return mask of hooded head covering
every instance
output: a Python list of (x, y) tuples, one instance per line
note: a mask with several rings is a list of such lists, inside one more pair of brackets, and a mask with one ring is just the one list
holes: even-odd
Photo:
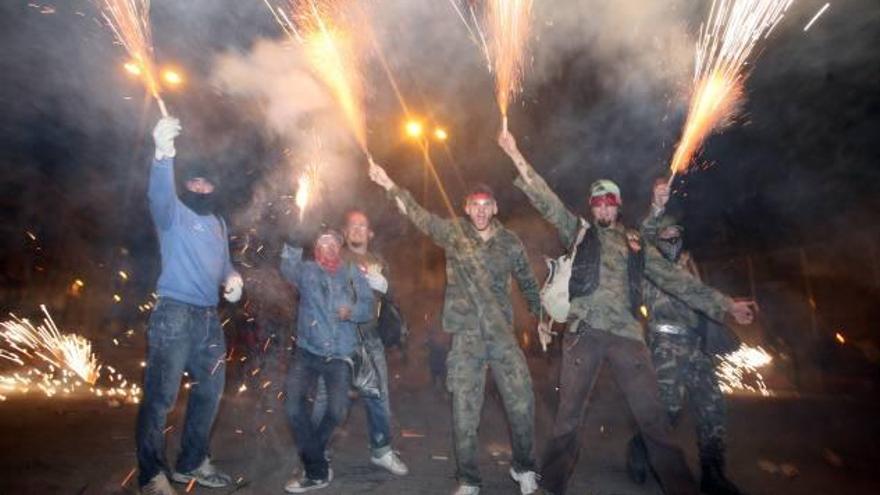
[[(184, 167), (182, 173), (184, 185), (179, 195), (180, 199), (186, 206), (199, 215), (207, 215), (214, 214), (216, 210), (216, 191), (219, 187), (219, 181), (213, 168), (202, 162), (195, 162)], [(190, 190), (185, 186), (186, 182), (200, 177), (214, 186), (215, 191), (211, 193), (199, 193)]]

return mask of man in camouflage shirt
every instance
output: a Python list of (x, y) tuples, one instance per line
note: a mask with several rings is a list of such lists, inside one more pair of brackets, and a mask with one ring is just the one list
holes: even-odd
[(511, 275), (515, 278), (533, 314), (540, 312), (539, 290), (520, 239), (496, 219), (497, 207), (493, 194), (487, 187), (477, 187), (466, 197), (465, 208), (468, 218), (441, 219), (422, 208), (408, 192), (398, 187), (377, 164), (371, 163), (370, 178), (385, 189), (403, 214), (445, 251), (447, 284), (443, 312), (443, 329), (453, 334), (452, 346), (447, 359), (447, 386), (453, 397), (453, 428), (459, 486), (455, 495), (479, 494), (481, 480), (477, 464), (478, 427), (484, 398), (486, 368), (490, 366), (510, 422), (513, 458), (510, 473), (523, 494), (535, 493), (537, 486), (533, 449), (534, 399), (531, 379), (525, 358), (513, 333), (513, 311), (510, 299)]
[[(724, 463), (726, 428), (726, 405), (718, 383), (713, 356), (704, 351), (703, 337), (699, 336), (699, 329), (705, 325), (700, 315), (675, 297), (649, 281), (645, 283), (644, 299), (648, 316), (648, 343), (658, 378), (660, 397), (674, 426), (680, 417), (686, 393), (691, 402), (696, 418), (701, 471), (701, 490), (708, 495), (741, 495), (740, 490), (724, 476)], [(664, 212), (669, 198), (669, 187), (664, 178), (655, 182), (651, 211), (642, 224), (642, 235), (645, 240), (655, 245), (662, 254), (698, 280), (699, 274), (688, 252), (683, 250), (682, 228), (673, 217)], [(631, 441), (628, 451), (628, 469), (635, 482), (642, 483), (646, 478), (644, 443), (639, 435)]]
[(550, 443), (542, 460), (541, 485), (550, 494), (563, 494), (575, 466), (579, 447), (578, 432), (588, 398), (602, 365), (607, 361), (644, 437), (649, 459), (665, 493), (696, 495), (699, 490), (686, 464), (682, 450), (675, 444), (666, 412), (659, 398), (657, 381), (640, 323), (634, 313), (641, 303), (639, 289), (644, 276), (694, 308), (720, 320), (727, 311), (743, 322), (750, 321), (752, 314), (748, 304), (738, 303), (688, 276), (667, 260), (652, 246), (643, 247), (636, 233), (628, 233), (619, 222), (620, 193), (616, 185), (608, 180), (598, 181), (591, 186), (590, 205), (594, 226), (570, 212), (520, 153), (512, 135), (505, 131), (499, 136), (499, 144), (511, 158), (520, 174), (515, 183), (527, 196), (535, 208), (556, 227), (564, 245), (573, 246), (583, 225), (588, 226), (574, 259), (569, 287), (571, 304), (568, 330), (564, 336), (559, 404)]

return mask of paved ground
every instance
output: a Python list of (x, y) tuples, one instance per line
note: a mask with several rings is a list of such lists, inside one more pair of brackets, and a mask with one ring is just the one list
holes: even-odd
[[(767, 399), (737, 397), (731, 399), (731, 476), (752, 494), (791, 494), (880, 493), (875, 474), (879, 458), (874, 443), (878, 437), (878, 407), (866, 398), (807, 398)], [(99, 400), (50, 400), (32, 395), (12, 398), (0, 404), (0, 494), (64, 494), (135, 493), (133, 479), (121, 485), (135, 465), (133, 438), (135, 406), (110, 407)], [(395, 424), (398, 434), (395, 445), (412, 470), (409, 476), (397, 479), (368, 463), (363, 408), (356, 404), (346, 425), (333, 442), (335, 479), (326, 494), (449, 494), (454, 487), (449, 405), (442, 392), (429, 387), (423, 357), (416, 351), (405, 366), (393, 359)], [(217, 463), (241, 480), (235, 490), (217, 491), (194, 489), (192, 493), (281, 494), (283, 484), (298, 466), (277, 395), (279, 382), (277, 368), (267, 364), (249, 383), (249, 391), (238, 393), (240, 371), (231, 373), (212, 448)], [(624, 443), (633, 430), (630, 415), (613, 381), (605, 377), (600, 382), (584, 426), (584, 447), (570, 493), (627, 495), (660, 493), (655, 483), (637, 487), (627, 480), (622, 463)], [(486, 494), (518, 493), (506, 474), (510, 455), (503, 409), (490, 393), (483, 415), (481, 460)], [(537, 431), (539, 452), (544, 447), (555, 398), (555, 368), (540, 358), (531, 362), (538, 398)], [(181, 400), (172, 417), (173, 429), (169, 431), (169, 455), (175, 455), (183, 409)], [(679, 429), (683, 441), (690, 447), (694, 435), (688, 420)], [(692, 446), (687, 452), (694, 468), (696, 456)]]

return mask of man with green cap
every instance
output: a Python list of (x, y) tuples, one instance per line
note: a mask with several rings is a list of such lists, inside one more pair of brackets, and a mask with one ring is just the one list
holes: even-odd
[[(644, 288), (644, 301), (647, 312), (648, 328), (648, 344), (658, 379), (660, 398), (674, 426), (680, 418), (686, 394), (695, 412), (701, 472), (700, 488), (706, 495), (741, 495), (740, 490), (724, 475), (724, 463), (726, 428), (726, 406), (715, 372), (714, 358), (706, 348), (706, 331), (711, 323), (703, 316), (652, 282), (646, 281)], [(655, 182), (650, 214), (643, 221), (641, 228), (643, 238), (656, 246), (666, 259), (674, 263), (698, 280), (699, 274), (688, 252), (683, 249), (683, 228), (674, 217), (665, 212), (669, 197), (669, 187), (665, 178), (660, 178)], [(638, 483), (643, 483), (647, 474), (643, 439), (638, 434), (631, 441), (627, 451), (627, 467), (631, 478)]]
[(499, 144), (513, 161), (520, 175), (514, 184), (525, 193), (534, 207), (557, 228), (562, 244), (576, 249), (569, 284), (569, 300), (568, 331), (564, 335), (559, 391), (559, 404), (552, 432), (552, 438), (542, 460), (541, 485), (547, 493), (562, 494), (575, 467), (580, 443), (578, 435), (586, 404), (602, 366), (607, 363), (627, 401), (645, 441), (649, 461), (665, 493), (695, 495), (699, 493), (696, 483), (686, 464), (682, 450), (675, 444), (665, 409), (660, 401), (656, 376), (637, 315), (640, 307), (642, 282), (646, 278), (692, 307), (719, 319), (727, 312), (743, 323), (751, 321), (753, 315), (749, 304), (737, 302), (695, 280), (666, 259), (652, 246), (643, 245), (637, 232), (628, 232), (619, 221), (619, 209), (622, 202), (619, 188), (612, 181), (600, 180), (591, 185), (589, 202), (591, 223), (568, 210), (518, 150), (514, 137), (505, 130), (499, 137)]

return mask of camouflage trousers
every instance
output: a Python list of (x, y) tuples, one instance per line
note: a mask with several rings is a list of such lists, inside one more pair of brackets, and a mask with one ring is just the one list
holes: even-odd
[(726, 432), (726, 405), (715, 374), (715, 364), (711, 356), (702, 351), (698, 337), (689, 334), (679, 335), (652, 332), (649, 338), (649, 345), (659, 384), (660, 397), (669, 414), (673, 426), (677, 422), (683, 409), (685, 396), (689, 401), (696, 418), (698, 442), (701, 457), (723, 457)]
[(531, 378), (524, 355), (512, 334), (486, 337), (479, 334), (457, 333), (453, 335), (452, 347), (447, 358), (447, 386), (452, 395), (454, 444), (457, 464), (456, 476), (460, 483), (479, 486), (481, 482), (477, 461), (478, 443), (478, 430), (483, 403), (487, 368), (491, 370), (509, 420), (512, 449), (512, 467), (518, 472), (535, 470), (533, 450), (534, 415), (534, 398)]

